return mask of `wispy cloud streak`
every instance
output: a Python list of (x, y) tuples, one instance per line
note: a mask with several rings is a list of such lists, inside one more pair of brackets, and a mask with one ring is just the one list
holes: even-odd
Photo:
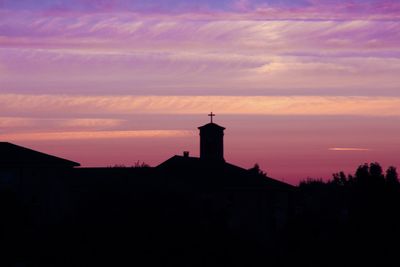
[(369, 151), (372, 149), (364, 148), (329, 148), (330, 151), (348, 151), (363, 152)]
[(291, 18), (301, 19), (308, 18), (324, 18), (326, 19), (355, 17), (362, 18), (396, 18), (400, 9), (400, 4), (394, 0), (355, 0), (351, 1), (331, 0), (312, 0), (308, 1), (298, 0), (289, 1), (271, 0), (267, 1), (263, 0), (236, 0), (220, 1), (204, 0), (200, 1), (190, 0), (177, 0), (159, 1), (155, 0), (139, 1), (103, 1), (99, 0), (91, 1), (76, 0), (60, 1), (23, 1), (3, 0), (0, 4), (0, 8), (13, 11), (33, 10), (37, 12), (40, 11), (47, 15), (67, 15), (73, 13), (100, 13), (131, 12), (156, 16), (168, 15), (194, 17), (196, 18), (225, 17), (229, 15), (233, 18), (276, 18), (274, 19)]
[[(197, 86), (207, 93), (224, 89), (251, 93), (255, 89), (261, 90), (267, 94), (272, 89), (285, 91), (289, 88), (299, 88), (298, 94), (302, 94), (302, 88), (313, 89), (315, 94), (327, 92), (334, 95), (338, 89), (355, 91), (360, 95), (368, 95), (373, 91), (392, 91), (400, 82), (398, 73), (400, 69), (399, 31), (400, 23), (398, 18), (383, 19), (350, 17), (345, 19), (322, 19), (316, 20), (311, 17), (293, 20), (266, 16), (262, 19), (233, 17), (229, 15), (233, 10), (207, 12), (209, 18), (198, 18), (190, 13), (186, 18), (187, 11), (178, 14), (117, 11), (109, 12), (70, 12), (50, 15), (35, 11), (18, 11), (2, 10), (1, 14), (0, 31), (0, 85), (3, 92), (16, 92), (37, 91), (41, 93), (92, 93), (103, 94), (111, 90), (116, 93), (146, 94), (146, 90), (151, 90), (152, 94), (166, 94), (171, 87), (181, 95)], [(259, 3), (250, 5), (254, 9), (245, 12), (262, 13), (259, 9), (267, 8), (308, 9), (312, 7), (262, 7)], [(321, 4), (316, 2), (313, 8)]]
[(2, 135), (0, 135), (0, 139), (11, 141), (46, 141), (69, 140), (85, 140), (108, 139), (137, 138), (164, 138), (192, 136), (195, 134), (191, 131), (173, 130), (136, 130), (134, 131), (84, 131), (62, 132), (35, 132), (17, 133)]
[[(223, 114), (254, 114), (277, 115), (350, 115), (373, 116), (400, 116), (400, 97), (348, 97), (294, 96), (290, 97), (276, 96), (216, 96), (95, 96), (38, 95), (26, 95), (4, 94), (0, 96), (0, 113), (5, 114), (30, 114), (30, 116), (62, 116), (67, 109), (70, 116), (74, 115), (95, 114), (99, 115), (146, 114), (201, 114), (213, 107), (214, 111)], [(90, 121), (77, 121), (86, 123)]]

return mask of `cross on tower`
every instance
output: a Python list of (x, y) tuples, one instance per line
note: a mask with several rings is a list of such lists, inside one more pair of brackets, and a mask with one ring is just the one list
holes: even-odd
[(212, 112), (209, 114), (207, 115), (210, 116), (211, 120), (211, 123), (213, 123), (213, 117), (217, 115), (213, 114), (213, 112)]

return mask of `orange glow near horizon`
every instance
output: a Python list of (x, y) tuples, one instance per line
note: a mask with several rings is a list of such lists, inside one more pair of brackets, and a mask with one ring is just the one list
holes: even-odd
[(195, 134), (190, 131), (168, 130), (138, 130), (136, 131), (90, 131), (68, 132), (44, 132), (22, 133), (18, 133), (7, 135), (0, 135), (0, 138), (4, 140), (17, 141), (46, 141), (69, 140), (84, 140), (91, 139), (89, 140), (102, 139), (110, 139), (133, 138), (157, 138), (180, 137), (191, 136)]
[(138, 114), (201, 114), (212, 108), (220, 114), (289, 115), (349, 115), (372, 116), (400, 116), (400, 97), (386, 97), (326, 96), (77, 96), (55, 95), (30, 95), (0, 94), (0, 113), (20, 113), (23, 106), (23, 112), (40, 115), (62, 114), (67, 110), (69, 115), (80, 114), (97, 114), (117, 115), (134, 113)]

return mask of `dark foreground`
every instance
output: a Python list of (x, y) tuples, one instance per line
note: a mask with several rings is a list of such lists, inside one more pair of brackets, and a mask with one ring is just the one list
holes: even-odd
[(260, 171), (254, 170), (246, 174), (227, 168), (196, 169), (190, 168), (176, 172), (168, 169), (138, 168), (75, 169), (52, 172), (34, 172), (22, 175), (16, 180), (3, 179), (0, 190), (1, 228), (1, 266), (194, 266), (399, 266), (400, 218), (400, 196), (396, 173), (383, 174), (375, 165), (360, 166), (353, 178), (339, 174), (329, 183), (314, 181), (301, 184), (298, 188), (283, 188), (273, 183), (261, 184), (259, 179), (267, 179)]

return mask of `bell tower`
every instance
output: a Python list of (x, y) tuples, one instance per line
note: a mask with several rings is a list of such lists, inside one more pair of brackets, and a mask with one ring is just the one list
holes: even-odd
[(225, 161), (224, 158), (223, 137), (225, 128), (214, 123), (212, 118), (216, 115), (211, 112), (211, 113), (207, 115), (211, 117), (211, 122), (205, 125), (197, 128), (200, 130), (200, 159), (211, 161)]

